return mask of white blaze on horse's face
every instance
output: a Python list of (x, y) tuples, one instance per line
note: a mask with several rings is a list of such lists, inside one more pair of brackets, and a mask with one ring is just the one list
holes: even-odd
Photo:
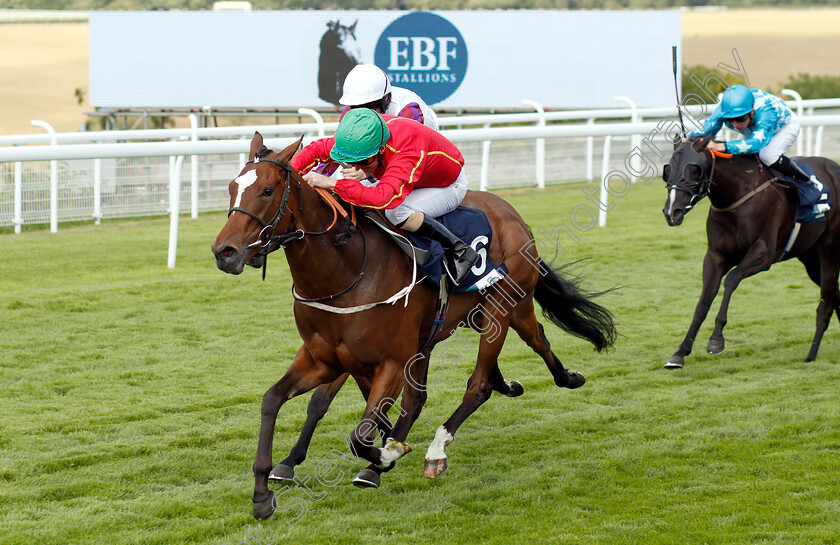
[(237, 195), (234, 203), (233, 208), (240, 207), (242, 196), (245, 190), (256, 182), (257, 176), (255, 169), (252, 169), (233, 180), (233, 182), (237, 184)]
[(675, 201), (676, 195), (676, 188), (671, 188), (671, 190), (669, 196), (669, 205), (668, 212), (669, 216), (673, 216), (673, 209)]

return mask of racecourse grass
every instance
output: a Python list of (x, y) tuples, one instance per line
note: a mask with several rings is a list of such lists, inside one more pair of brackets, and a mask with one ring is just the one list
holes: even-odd
[[(803, 364), (811, 339), (818, 293), (798, 263), (783, 263), (743, 283), (732, 302), (725, 353), (712, 357), (704, 352), (716, 305), (682, 371), (661, 367), (683, 338), (699, 293), (707, 202), (700, 205), (679, 228), (667, 228), (660, 210), (665, 196), (660, 184), (637, 184), (610, 209), (607, 227), (576, 232), (579, 242), (558, 238), (566, 254), (561, 256), (593, 291), (619, 287), (599, 300), (615, 313), (622, 334), (614, 350), (604, 354), (548, 325), (545, 330), (566, 367), (586, 373), (588, 384), (576, 391), (556, 389), (544, 364), (512, 333), (499, 362), (505, 377), (522, 381), (526, 395), (512, 400), (495, 394), (461, 429), (448, 449), (450, 469), (436, 481), (422, 478), (422, 457), (437, 428), (459, 404), (474, 359), (474, 347), (451, 371), (433, 360), (434, 387), (408, 441), (415, 449), (385, 476), (380, 490), (359, 490), (348, 481), (365, 464), (333, 457), (332, 449), (349, 458), (344, 440), (362, 413), (361, 395), (348, 383), (317, 430), (308, 459), (297, 471), (303, 487), (274, 487), (285, 510), (258, 526), (251, 516), (252, 472), (262, 392), (281, 376), (300, 344), (291, 313), (290, 277), (280, 252), (271, 257), (265, 283), (253, 269), (236, 278), (217, 271), (208, 247), (224, 221), (224, 213), (181, 220), (177, 269), (166, 269), (167, 219), (61, 226), (57, 235), (33, 230), (0, 236), (2, 404), (0, 408), (0, 544), (216, 544), (259, 543), (251, 531), (269, 543), (536, 543), (639, 544), (716, 543), (796, 544), (835, 543), (840, 532), (840, 406), (837, 402), (840, 350), (836, 320), (827, 332), (817, 361)], [(579, 184), (538, 190), (502, 191), (537, 233), (571, 225), (570, 213), (588, 202)], [(275, 440), (274, 461), (286, 456), (303, 422), (308, 395), (281, 408)], [(332, 462), (335, 469), (318, 483), (315, 467)], [(475, 346), (475, 334), (462, 333)]]

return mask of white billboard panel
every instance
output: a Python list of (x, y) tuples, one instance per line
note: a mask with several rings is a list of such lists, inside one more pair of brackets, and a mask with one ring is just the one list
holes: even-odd
[(522, 99), (530, 99), (552, 108), (614, 107), (617, 94), (629, 97), (642, 107), (674, 103), (671, 47), (681, 43), (681, 19), (679, 11), (514, 11), (278, 11), (222, 12), (159, 11), (149, 12), (92, 12), (90, 18), (90, 104), (95, 107), (128, 108), (185, 108), (210, 106), (216, 108), (276, 108), (325, 107), (336, 103), (344, 76), (356, 62), (375, 63), (388, 73), (394, 85), (412, 89), (436, 108), (465, 109), (522, 108)]

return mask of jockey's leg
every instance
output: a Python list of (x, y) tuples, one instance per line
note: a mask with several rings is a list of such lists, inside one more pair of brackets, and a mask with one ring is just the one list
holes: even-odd
[(445, 265), (447, 272), (452, 279), (455, 285), (459, 285), (468, 276), (470, 269), (480, 257), (473, 248), (455, 235), (438, 221), (415, 211), (421, 218), (419, 227), (414, 231), (417, 235), (427, 237), (440, 243), (445, 251)]
[(810, 176), (794, 161), (784, 155), (780, 155), (778, 159), (774, 163), (769, 165), (772, 168), (787, 176), (791, 177), (796, 181), (800, 181), (810, 183), (815, 186), (818, 190), (822, 190), (823, 185), (814, 174)]
[(440, 242), (445, 252), (445, 264), (448, 274), (456, 285), (461, 283), (467, 276), (471, 267), (480, 258), (474, 249), (455, 235), (435, 219), (455, 209), (464, 198), (468, 186), (466, 178), (462, 173), (450, 186), (439, 188), (418, 188), (409, 193), (401, 204), (393, 209), (385, 210), (386, 217), (393, 223), (404, 230)]
[[(793, 113), (789, 122), (782, 127), (759, 153), (759, 158), (764, 164), (793, 179), (795, 183), (809, 184), (819, 191), (823, 192), (823, 184), (814, 176), (807, 175), (797, 163), (784, 154), (794, 143), (799, 134), (799, 118)], [(814, 205), (813, 210), (813, 215), (818, 216), (825, 213), (829, 209), (829, 205), (826, 199)]]

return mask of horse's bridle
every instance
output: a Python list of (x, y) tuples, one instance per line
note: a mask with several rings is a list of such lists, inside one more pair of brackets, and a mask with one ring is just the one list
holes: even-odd
[[(272, 252), (285, 247), (289, 242), (302, 239), (306, 236), (319, 236), (328, 233), (335, 222), (322, 231), (316, 232), (306, 231), (294, 228), (303, 211), (301, 180), (295, 179), (298, 195), (298, 212), (285, 232), (278, 235), (273, 234), (285, 212), (291, 192), (291, 181), (296, 173), (290, 164), (265, 157), (272, 151), (264, 146), (247, 164), (271, 163), (286, 171), (283, 193), (280, 204), (277, 211), (268, 223), (258, 215), (242, 207), (233, 207), (229, 209), (228, 218), (234, 212), (242, 212), (259, 222), (263, 226), (256, 241), (246, 248), (251, 248), (261, 244), (261, 250), (254, 257), (263, 257), (263, 280), (265, 279), (267, 259), (267, 255)], [(327, 296), (308, 299), (295, 295), (296, 300), (307, 303), (320, 302), (334, 299), (348, 292), (357, 286), (364, 276), (367, 259), (367, 249), (364, 231), (360, 229), (364, 245), (364, 257), (359, 275), (349, 286), (337, 293)], [(339, 235), (337, 245), (343, 244), (349, 238), (351, 230), (346, 225), (343, 239)]]
[(690, 199), (686, 207), (686, 211), (691, 210), (699, 201), (708, 196), (713, 180), (716, 162), (716, 157), (715, 153), (710, 153), (712, 158), (711, 163), (711, 168), (708, 176), (705, 176), (706, 170), (703, 166), (697, 163), (687, 163), (683, 168), (681, 175), (683, 180), (685, 180), (684, 172), (686, 167), (692, 165), (697, 166), (701, 173), (701, 179), (698, 185), (698, 191), (694, 192), (683, 186), (677, 183), (671, 183), (667, 186), (669, 190), (676, 189), (689, 194)]
[[(708, 150), (711, 156), (711, 168), (708, 176), (701, 180), (699, 186), (699, 190), (696, 194), (683, 187), (680, 187), (676, 184), (669, 184), (669, 189), (677, 189), (685, 192), (689, 194), (691, 198), (689, 202), (686, 206), (686, 211), (690, 210), (696, 203), (709, 194), (713, 179), (717, 157), (726, 157), (731, 156), (712, 150)], [(720, 208), (710, 205), (711, 209), (718, 212), (730, 212), (735, 210), (741, 205), (759, 193), (772, 186), (773, 183), (779, 180), (779, 177), (772, 177), (759, 186), (755, 188), (732, 204), (724, 208)], [(760, 173), (764, 171), (764, 166), (758, 156), (756, 156), (759, 166)], [(700, 165), (696, 163), (689, 163), (685, 166), (692, 165), (697, 165), (703, 175), (706, 170)]]
[(294, 230), (294, 226), (300, 216), (302, 209), (301, 191), (300, 182), (296, 180), (296, 185), (298, 190), (299, 212), (286, 232), (276, 236), (274, 232), (287, 207), (291, 191), (291, 181), (294, 171), (291, 166), (287, 163), (264, 157), (271, 150), (264, 148), (255, 155), (254, 160), (250, 160), (245, 164), (258, 164), (262, 162), (267, 162), (278, 166), (287, 172), (280, 205), (271, 220), (267, 222), (258, 215), (242, 207), (233, 207), (229, 209), (228, 217), (234, 212), (241, 212), (251, 217), (263, 226), (256, 241), (247, 247), (250, 248), (259, 245), (262, 247), (255, 257), (265, 256), (270, 253), (285, 246), (289, 241), (302, 239), (306, 233), (300, 229)]

